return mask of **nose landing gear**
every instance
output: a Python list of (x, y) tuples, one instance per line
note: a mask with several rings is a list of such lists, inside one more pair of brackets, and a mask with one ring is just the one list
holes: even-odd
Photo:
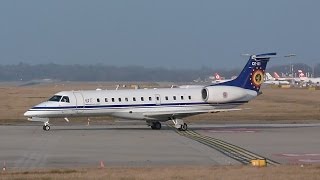
[(45, 122), (43, 126), (43, 130), (48, 131), (50, 130), (50, 125), (48, 121), (46, 122)]
[(29, 121), (42, 122), (44, 123), (43, 128), (43, 130), (48, 131), (50, 130), (49, 118), (43, 118), (35, 117), (31, 117), (33, 118), (28, 118)]
[(50, 130), (50, 126), (48, 125), (44, 125), (43, 128), (43, 130), (48, 131)]

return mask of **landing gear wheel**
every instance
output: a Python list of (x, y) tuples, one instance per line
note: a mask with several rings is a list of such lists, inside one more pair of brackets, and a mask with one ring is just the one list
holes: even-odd
[(188, 128), (187, 124), (185, 122), (182, 128), (185, 132)]
[(188, 128), (186, 123), (185, 123), (182, 125), (181, 126), (178, 130), (182, 131), (186, 131)]
[(161, 128), (161, 124), (162, 123), (159, 122), (155, 123), (155, 129), (156, 129), (160, 130)]
[(50, 130), (50, 126), (48, 125), (44, 125), (43, 128), (43, 130), (48, 131)]
[(159, 122), (153, 122), (151, 126), (152, 129), (155, 129), (160, 130), (161, 128), (161, 123)]

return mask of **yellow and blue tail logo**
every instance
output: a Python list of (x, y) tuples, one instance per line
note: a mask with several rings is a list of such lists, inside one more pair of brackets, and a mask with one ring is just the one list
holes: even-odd
[(254, 90), (258, 92), (260, 89), (261, 84), (263, 83), (265, 71), (267, 64), (271, 57), (276, 55), (276, 53), (265, 53), (267, 54), (251, 55), (247, 63), (244, 68), (236, 79), (222, 83), (211, 85), (212, 86), (219, 86), (223, 85), (230, 86), (235, 86), (251, 90)]

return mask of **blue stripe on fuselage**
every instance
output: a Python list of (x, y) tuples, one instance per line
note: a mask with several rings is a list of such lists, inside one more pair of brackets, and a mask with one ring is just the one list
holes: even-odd
[(138, 107), (147, 108), (151, 107), (170, 106), (179, 106), (198, 105), (213, 105), (217, 106), (221, 105), (240, 104), (246, 103), (249, 101), (235, 101), (237, 102), (219, 103), (215, 104), (203, 102), (189, 103), (176, 103), (158, 104), (132, 104), (114, 105), (99, 105), (93, 106), (91, 105), (77, 106), (51, 107), (34, 107), (29, 110), (40, 110), (59, 109), (87, 109), (106, 108), (115, 108), (134, 107)]

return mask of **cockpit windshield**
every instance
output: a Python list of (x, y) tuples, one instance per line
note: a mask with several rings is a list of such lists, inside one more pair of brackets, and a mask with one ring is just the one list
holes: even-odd
[(52, 101), (59, 102), (62, 97), (63, 96), (55, 95), (48, 100), (48, 101)]

